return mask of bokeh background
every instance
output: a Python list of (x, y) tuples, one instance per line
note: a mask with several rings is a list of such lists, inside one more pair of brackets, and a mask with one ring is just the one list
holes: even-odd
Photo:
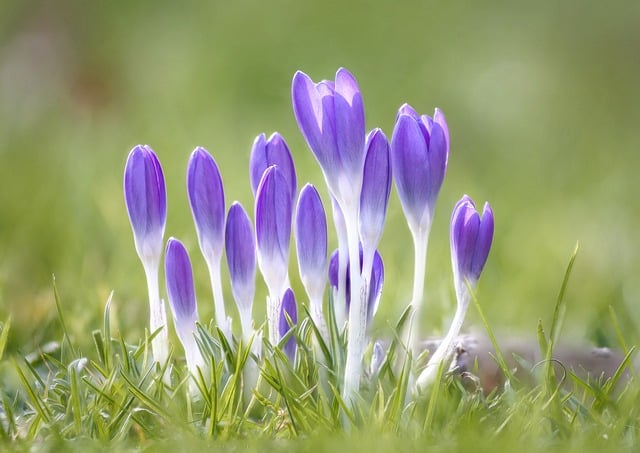
[[(479, 297), (494, 330), (534, 335), (538, 318), (548, 325), (567, 262), (577, 240), (581, 246), (568, 290), (565, 337), (617, 345), (608, 307), (614, 307), (627, 342), (637, 342), (640, 319), (638, 172), (640, 168), (640, 2), (580, 0), (554, 1), (347, 1), (253, 0), (199, 2), (43, 0), (4, 0), (0, 5), (0, 319), (13, 318), (9, 350), (27, 353), (59, 335), (52, 286), (53, 273), (72, 335), (88, 346), (91, 331), (100, 327), (106, 298), (114, 290), (112, 321), (126, 340), (137, 342), (148, 320), (145, 279), (135, 251), (121, 191), (123, 166), (129, 150), (138, 143), (151, 144), (164, 165), (169, 201), (168, 235), (180, 238), (188, 245), (195, 269), (201, 318), (212, 317), (211, 293), (187, 203), (184, 178), (188, 156), (197, 144), (214, 154), (224, 177), (227, 204), (239, 199), (251, 212), (252, 201), (247, 171), (250, 146), (257, 133), (281, 131), (292, 149), (301, 186), (306, 180), (322, 186), (322, 174), (295, 125), (290, 100), (290, 82), (299, 68), (316, 80), (333, 77), (337, 68), (345, 65), (358, 79), (363, 93), (369, 129), (380, 126), (390, 137), (397, 108), (406, 101), (425, 114), (440, 106), (448, 118), (452, 144), (448, 172), (438, 204), (427, 267), (425, 333), (440, 333), (454, 311), (447, 229), (452, 206), (463, 193), (492, 203), (496, 217), (495, 243), (479, 287)], [(380, 250), (386, 262), (386, 286), (374, 329), (385, 335), (410, 298), (413, 262), (411, 241), (394, 188)], [(255, 315), (261, 316), (265, 287), (259, 276)], [(293, 266), (291, 275), (301, 301), (303, 293)], [(234, 313), (231, 293), (226, 286), (228, 311)], [(478, 314), (471, 308), (468, 323), (478, 324)]]

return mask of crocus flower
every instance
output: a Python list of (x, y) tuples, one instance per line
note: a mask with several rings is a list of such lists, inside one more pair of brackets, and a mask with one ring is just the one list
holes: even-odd
[(432, 356), (416, 382), (416, 392), (422, 392), (435, 380), (439, 366), (451, 358), (454, 339), (459, 334), (471, 297), (470, 290), (475, 287), (486, 262), (493, 238), (494, 226), (494, 216), (489, 204), (485, 203), (482, 216), (479, 215), (471, 198), (465, 194), (454, 208), (451, 220), (450, 235), (451, 257), (457, 301), (457, 309), (448, 332)]
[[(367, 295), (367, 323), (369, 325), (378, 308), (384, 281), (384, 265), (381, 256), (376, 249), (374, 255), (372, 268)], [(339, 250), (335, 250), (330, 257), (328, 271), (329, 282), (332, 287), (337, 288), (339, 275)], [(346, 303), (348, 311), (351, 305), (350, 291), (351, 281), (349, 268), (347, 268), (346, 278), (347, 298)], [(360, 269), (363, 265), (363, 255), (361, 249), (360, 260)]]
[(244, 341), (248, 341), (252, 334), (251, 313), (255, 290), (255, 278), (256, 256), (254, 235), (251, 222), (242, 205), (235, 201), (228, 211), (225, 234), (226, 256), (230, 276), (232, 291), (239, 310)]
[(435, 211), (435, 205), (444, 177), (447, 165), (449, 149), (449, 135), (446, 121), (441, 111), (436, 109), (433, 118), (426, 115), (419, 116), (411, 106), (404, 104), (398, 112), (391, 142), (391, 165), (400, 201), (412, 235), (414, 246), (414, 278), (412, 298), (413, 314), (415, 320), (411, 325), (406, 343), (415, 348), (418, 338), (417, 332), (422, 312), (425, 270), (429, 235)]
[(391, 184), (391, 172), (389, 150), (389, 145), (385, 135), (380, 129), (375, 129), (368, 135), (366, 147), (367, 151), (365, 162), (363, 184), (360, 199), (359, 230), (363, 251), (363, 258), (362, 277), (365, 281), (369, 281), (373, 262), (373, 257), (382, 233), (384, 225)]
[(362, 180), (362, 171), (364, 163), (365, 127), (363, 102), (358, 85), (354, 77), (345, 68), (340, 68), (336, 74), (335, 82), (324, 80), (315, 84), (305, 73), (298, 71), (294, 76), (292, 86), (292, 96), (294, 113), (300, 129), (308, 144), (321, 166), (330, 191), (340, 202), (354, 194), (359, 194)]
[(183, 244), (175, 238), (170, 238), (167, 243), (165, 257), (165, 275), (168, 299), (172, 310), (176, 332), (184, 348), (188, 367), (192, 373), (197, 372), (196, 367), (204, 364), (194, 337), (195, 329), (195, 324), (198, 320), (197, 306), (191, 265), (188, 254)]
[(273, 345), (277, 342), (277, 318), (279, 314), (279, 300), (287, 280), (289, 247), (291, 228), (292, 209), (289, 185), (276, 165), (268, 168), (264, 173), (257, 191), (255, 205), (256, 240), (258, 264), (269, 290), (267, 317), (269, 329), (269, 337)]
[(167, 204), (164, 178), (161, 166), (157, 157), (151, 148), (146, 145), (138, 145), (131, 150), (126, 162), (124, 176), (124, 194), (126, 207), (133, 231), (136, 250), (142, 262), (148, 286), (150, 313), (150, 329), (152, 333), (162, 328), (152, 341), (152, 352), (156, 361), (163, 363), (168, 359), (168, 337), (166, 327), (166, 314), (164, 306), (159, 296), (158, 275), (163, 245), (163, 238), (166, 221)]
[(359, 249), (358, 222), (360, 194), (362, 185), (365, 154), (365, 131), (364, 108), (359, 87), (354, 77), (345, 68), (340, 68), (336, 74), (335, 81), (322, 81), (316, 84), (305, 74), (299, 71), (294, 76), (292, 86), (293, 110), (300, 129), (321, 167), (331, 195), (335, 198), (345, 219), (349, 255), (352, 263), (351, 282), (352, 299), (357, 299), (357, 307), (349, 312), (349, 322), (347, 346), (347, 358), (345, 368), (343, 391), (344, 400), (355, 402), (362, 373), (361, 357), (364, 350), (364, 335), (366, 327), (365, 310), (366, 300), (360, 296), (361, 280), (357, 266)]
[(288, 145), (282, 136), (275, 131), (267, 140), (264, 133), (257, 136), (253, 144), (250, 159), (250, 180), (253, 193), (255, 197), (262, 176), (267, 169), (273, 165), (277, 165), (288, 183), (292, 200), (292, 204), (297, 192), (297, 182), (294, 163)]
[(310, 310), (313, 321), (320, 331), (324, 339), (328, 341), (328, 332), (322, 311), (323, 298), (326, 285), (327, 253), (327, 224), (325, 212), (319, 194), (313, 185), (307, 183), (301, 191), (296, 209), (295, 228), (296, 247), (300, 277), (310, 300)]
[(433, 119), (426, 115), (419, 116), (411, 106), (404, 104), (398, 112), (391, 142), (391, 160), (395, 182), (403, 209), (411, 230), (430, 228), (435, 208), (436, 201), (443, 181), (447, 165), (449, 149), (449, 136), (447, 124), (444, 116), (440, 110), (436, 109)]
[[(278, 327), (279, 339), (282, 339), (297, 323), (297, 310), (296, 303), (293, 291), (289, 288), (287, 288), (283, 296), (278, 319)], [(295, 337), (290, 336), (283, 347), (283, 351), (292, 363), (295, 359), (296, 347)]]
[(198, 235), (200, 247), (208, 267), (214, 298), (215, 320), (227, 338), (231, 339), (231, 332), (230, 323), (226, 316), (220, 275), (220, 263), (224, 244), (225, 210), (224, 190), (221, 176), (214, 159), (204, 148), (198, 147), (192, 152), (187, 169), (187, 192)]

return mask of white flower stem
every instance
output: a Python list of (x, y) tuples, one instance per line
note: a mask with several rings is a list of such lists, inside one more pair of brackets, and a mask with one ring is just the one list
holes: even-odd
[(428, 244), (430, 229), (430, 225), (425, 228), (411, 228), (414, 246), (414, 277), (411, 304), (413, 308), (413, 312), (408, 330), (405, 344), (415, 352), (415, 345), (419, 339), (418, 331), (423, 308), (425, 274)]
[(224, 299), (221, 280), (220, 269), (220, 260), (215, 258), (207, 261), (214, 300), (214, 307), (215, 319), (217, 324), (225, 336), (227, 341), (231, 341), (231, 327), (225, 311)]
[(458, 300), (457, 305), (457, 309), (448, 332), (430, 359), (425, 368), (421, 373), (418, 378), (415, 385), (415, 393), (423, 393), (436, 379), (440, 365), (446, 366), (446, 362), (451, 358), (453, 343), (456, 337), (458, 336), (464, 321), (465, 316), (470, 300), (470, 294), (466, 287), (457, 293)]
[(344, 380), (343, 397), (345, 403), (353, 405), (356, 401), (356, 395), (359, 389), (360, 380), (362, 373), (362, 356), (363, 352), (366, 326), (366, 301), (362, 293), (359, 260), (358, 209), (358, 204), (354, 203), (342, 211), (345, 216), (349, 251), (351, 301), (348, 319), (347, 355)]
[(324, 342), (328, 344), (329, 340), (329, 334), (327, 325), (325, 321), (322, 309), (322, 297), (318, 298), (310, 299), (310, 311), (311, 317), (315, 325), (319, 331), (322, 338)]
[(149, 297), (150, 317), (150, 334), (161, 328), (157, 335), (153, 338), (151, 346), (154, 360), (162, 365), (167, 361), (169, 348), (168, 337), (168, 333), (164, 303), (160, 300), (158, 279), (159, 265), (157, 259), (152, 262), (144, 260), (143, 265), (146, 277)]
[(280, 299), (273, 291), (269, 291), (271, 292), (267, 298), (267, 317), (269, 341), (273, 346), (277, 345), (279, 340), (278, 323), (279, 319)]
[[(240, 310), (240, 316), (242, 335), (243, 341), (246, 348), (251, 338), (254, 333), (252, 323), (251, 308), (245, 309)], [(251, 306), (249, 303), (248, 305), (250, 308)]]

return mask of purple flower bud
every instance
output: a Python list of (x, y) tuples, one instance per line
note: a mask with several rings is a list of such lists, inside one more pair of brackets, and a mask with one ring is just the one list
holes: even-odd
[(292, 96), (294, 113), (300, 129), (308, 144), (320, 164), (332, 194), (343, 199), (346, 186), (355, 193), (359, 193), (364, 162), (365, 127), (364, 108), (360, 91), (355, 79), (345, 68), (340, 68), (336, 74), (335, 82), (324, 80), (316, 84), (305, 74), (299, 71), (294, 75), (292, 86)]
[[(380, 254), (377, 250), (374, 255), (367, 302), (367, 323), (370, 323), (378, 308), (384, 282), (384, 265)], [(329, 261), (328, 276), (331, 287), (337, 288), (338, 284), (339, 250), (335, 250), (332, 254)], [(347, 266), (346, 283), (346, 294), (347, 312), (350, 307), (350, 266)], [(360, 268), (362, 271), (363, 259), (362, 247), (360, 250)]]
[(192, 153), (188, 164), (187, 175), (187, 192), (198, 235), (201, 250), (208, 263), (220, 260), (222, 252), (225, 222), (225, 203), (222, 179), (214, 158), (203, 148), (197, 147)]
[(288, 268), (289, 245), (291, 228), (292, 208), (291, 197), (288, 184), (278, 167), (274, 165), (268, 168), (263, 175), (257, 191), (255, 205), (255, 215), (258, 264), (271, 294), (279, 296), (285, 284)]
[(412, 230), (416, 230), (421, 227), (425, 229), (429, 229), (433, 216), (436, 202), (446, 171), (449, 149), (449, 137), (448, 128), (442, 111), (436, 110), (434, 118), (424, 115), (420, 117), (411, 106), (405, 104), (399, 109), (391, 142), (391, 162), (397, 189), (405, 215)]
[(450, 239), (452, 263), (457, 289), (459, 291), (458, 285), (464, 285), (464, 280), (468, 280), (472, 284), (476, 283), (486, 262), (493, 238), (494, 224), (494, 218), (492, 210), (489, 204), (485, 203), (481, 218), (476, 210), (473, 200), (465, 194), (454, 208), (451, 220)]
[(297, 182), (294, 163), (290, 151), (286, 142), (280, 134), (275, 132), (267, 140), (264, 133), (257, 136), (253, 144), (250, 159), (250, 180), (253, 193), (255, 197), (262, 176), (267, 169), (273, 165), (277, 165), (288, 183), (292, 199), (292, 203), (297, 191)]
[(127, 210), (134, 234), (134, 239), (137, 252), (143, 263), (154, 262), (157, 269), (162, 251), (167, 207), (165, 183), (161, 166), (153, 150), (148, 145), (138, 145), (132, 149), (127, 159), (124, 175), (124, 193)]
[(319, 194), (313, 185), (307, 183), (301, 191), (296, 210), (296, 241), (298, 262), (301, 279), (309, 296), (312, 301), (322, 299), (326, 283), (327, 255), (327, 224), (325, 212)]
[(374, 129), (367, 137), (367, 142), (366, 146), (367, 152), (364, 167), (364, 174), (360, 202), (359, 227), (360, 237), (364, 247), (376, 248), (383, 230), (391, 184), (391, 172), (389, 150), (389, 145), (386, 137), (380, 129)]
[(185, 345), (192, 335), (198, 318), (194, 285), (191, 265), (188, 254), (183, 244), (178, 240), (174, 238), (170, 238), (167, 243), (165, 254), (165, 275), (168, 299), (173, 313), (176, 330), (181, 341)]
[[(297, 324), (297, 310), (296, 303), (293, 291), (289, 288), (287, 288), (283, 296), (280, 309), (278, 325), (279, 337), (281, 340), (291, 329), (291, 328)], [(295, 360), (296, 348), (295, 338), (291, 336), (284, 345), (283, 350), (292, 363)], [(287, 319), (287, 315), (291, 322), (291, 326)]]
[(234, 202), (230, 208), (227, 218), (225, 234), (226, 254), (233, 294), (240, 311), (250, 311), (253, 302), (255, 291), (255, 268), (256, 264), (254, 236), (251, 221), (240, 203)]

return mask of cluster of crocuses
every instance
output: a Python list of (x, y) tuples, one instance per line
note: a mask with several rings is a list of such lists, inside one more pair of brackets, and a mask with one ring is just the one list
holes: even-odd
[[(255, 290), (255, 272), (257, 263), (268, 289), (266, 329), (269, 343), (281, 346), (290, 360), (295, 361), (296, 343), (290, 334), (286, 343), (281, 341), (298, 321), (297, 303), (289, 282), (289, 248), (292, 225), (294, 229), (298, 268), (308, 299), (308, 311), (319, 333), (326, 341), (329, 334), (325, 315), (331, 315), (339, 329), (346, 329), (347, 352), (342, 393), (345, 400), (354, 403), (363, 373), (362, 358), (365, 349), (367, 327), (379, 304), (384, 278), (383, 262), (377, 248), (384, 226), (392, 178), (394, 182), (413, 238), (415, 261), (411, 320), (404, 341), (414, 352), (419, 338), (417, 321), (421, 312), (428, 238), (434, 216), (437, 197), (445, 175), (449, 151), (449, 133), (444, 114), (437, 108), (433, 117), (419, 114), (406, 103), (398, 111), (391, 142), (379, 128), (366, 133), (363, 100), (356, 80), (347, 70), (340, 68), (334, 81), (313, 82), (305, 73), (296, 72), (292, 85), (293, 110), (301, 131), (321, 167), (331, 197), (330, 204), (338, 241), (337, 249), (328, 260), (327, 223), (324, 205), (315, 187), (307, 183), (298, 194), (296, 173), (290, 151), (281, 134), (259, 135), (254, 142), (250, 160), (250, 180), (255, 199), (253, 224), (242, 205), (235, 201), (226, 212), (222, 178), (214, 158), (203, 148), (194, 149), (187, 168), (187, 191), (202, 253), (209, 269), (213, 293), (215, 321), (226, 340), (232, 340), (231, 322), (225, 311), (220, 270), (222, 256), (225, 251), (232, 292), (238, 308), (243, 341), (247, 343), (255, 335), (252, 312)], [(135, 146), (127, 160), (124, 179), (125, 200), (133, 229), (136, 249), (142, 261), (148, 283), (153, 355), (160, 362), (167, 360), (168, 346), (165, 308), (159, 296), (158, 280), (166, 217), (166, 195), (162, 169), (156, 156), (149, 146)], [(416, 390), (423, 391), (434, 380), (439, 365), (450, 359), (453, 343), (460, 330), (473, 291), (487, 258), (493, 237), (493, 214), (487, 203), (481, 216), (466, 194), (455, 206), (451, 221), (451, 254), (458, 307), (450, 330), (415, 381)], [(194, 338), (198, 314), (191, 266), (186, 249), (178, 239), (168, 239), (164, 260), (167, 295), (173, 314), (176, 331), (184, 347), (189, 370), (205, 364)], [(326, 295), (327, 279), (330, 283), (333, 313), (327, 313)], [(377, 344), (373, 355), (382, 356)]]

